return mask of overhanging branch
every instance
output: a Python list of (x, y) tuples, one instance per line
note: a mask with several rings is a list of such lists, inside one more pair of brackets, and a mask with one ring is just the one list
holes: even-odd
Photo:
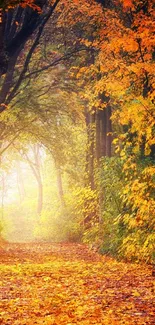
[(51, 67), (53, 67), (64, 61), (65, 61), (70, 58), (74, 55), (82, 51), (88, 51), (88, 48), (80, 48), (82, 49), (75, 50), (70, 52), (59, 58), (58, 58), (46, 66), (43, 67), (37, 70), (33, 71), (26, 75), (25, 75), (24, 79), (26, 79), (32, 76), (33, 75), (38, 74), (49, 69)]
[(20, 75), (16, 84), (11, 92), (8, 97), (6, 101), (6, 104), (7, 106), (14, 97), (22, 82), (27, 71), (29, 64), (30, 61), (35, 49), (36, 48), (38, 44), (43, 31), (44, 27), (48, 20), (51, 16), (53, 12), (60, 0), (56, 0), (53, 6), (52, 5), (48, 13), (44, 19), (39, 27), (39, 29), (36, 37), (35, 40), (32, 45), (30, 49), (28, 54), (27, 55), (23, 69)]

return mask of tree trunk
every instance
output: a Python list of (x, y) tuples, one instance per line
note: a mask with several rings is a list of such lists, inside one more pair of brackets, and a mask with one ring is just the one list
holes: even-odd
[(90, 119), (90, 115), (85, 109), (85, 120), (86, 124), (87, 136), (87, 141), (86, 156), (86, 170), (85, 168), (86, 174), (86, 186), (88, 182), (89, 168), (89, 129)]
[(3, 222), (4, 216), (4, 205), (5, 191), (5, 179), (4, 172), (2, 172), (2, 190), (1, 205), (1, 218)]
[[(8, 8), (5, 12), (5, 10), (0, 9), (0, 80), (2, 85), (2, 89), (0, 93), (0, 113), (4, 111), (6, 107), (10, 102), (16, 95), (19, 88), (24, 78), (28, 68), (33, 53), (38, 44), (43, 31), (45, 25), (51, 16), (54, 11), (60, 0), (56, 0), (52, 5), (48, 5), (46, 0), (40, 1), (35, 0), (35, 4), (41, 9), (46, 5), (46, 10), (43, 10), (41, 13), (34, 9), (28, 6), (24, 8), (17, 6), (13, 8)], [(34, 36), (34, 40), (30, 46), (21, 72), (16, 80), (13, 80), (13, 78), (16, 62), (22, 49), (23, 49), (26, 43), (37, 29), (37, 33)], [(7, 7), (8, 3), (3, 3)], [(3, 75), (5, 75), (3, 82)], [(10, 91), (12, 87), (12, 91)]]
[(62, 180), (62, 176), (61, 169), (58, 163), (54, 164), (56, 165), (57, 179), (57, 181), (58, 193), (61, 204), (62, 209), (64, 206), (64, 196), (63, 189)]
[(34, 161), (31, 160), (27, 154), (24, 155), (36, 179), (38, 186), (38, 197), (37, 208), (37, 212), (38, 216), (40, 216), (42, 211), (43, 205), (43, 187), (41, 173), (41, 164), (40, 153), (39, 148), (40, 150), (40, 145), (38, 144), (34, 144), (36, 145), (32, 146), (32, 149), (34, 157)]
[(94, 177), (94, 139), (95, 141), (94, 136), (94, 130), (95, 118), (95, 114), (90, 114), (90, 118), (89, 135), (89, 182), (92, 190), (96, 189), (95, 188)]
[(101, 155), (101, 125), (100, 121), (101, 115), (100, 117), (100, 112), (98, 109), (96, 112), (96, 156), (98, 166), (99, 164), (99, 163)]
[(16, 52), (13, 57), (11, 57), (9, 61), (8, 66), (7, 72), (4, 78), (3, 84), (0, 93), (0, 112), (1, 112), (6, 109), (4, 104), (8, 104), (7, 103), (6, 99), (8, 95), (10, 90), (13, 83), (13, 78), (15, 66), (19, 53), (20, 52)]
[(107, 139), (106, 132), (107, 134), (106, 118), (106, 108), (100, 112), (101, 118), (101, 157), (105, 157), (106, 155), (106, 145)]
[(35, 145), (34, 146), (34, 164), (36, 169), (37, 177), (36, 177), (38, 184), (38, 199), (37, 212), (40, 217), (42, 211), (43, 205), (43, 187), (41, 173), (41, 167), (40, 150), (40, 146), (41, 145), (37, 144)]
[(5, 51), (4, 40), (4, 34), (5, 18), (5, 14), (3, 10), (1, 8), (0, 11), (0, 78), (7, 70), (7, 56)]
[(94, 181), (94, 143), (95, 139), (94, 138), (94, 134), (95, 118), (95, 114), (90, 114), (89, 112), (85, 112), (86, 121), (87, 133), (87, 144), (86, 161), (86, 166), (87, 184), (91, 185), (91, 189), (94, 189), (95, 186)]
[(43, 205), (43, 187), (41, 178), (39, 179), (38, 180), (38, 198), (37, 209), (37, 213), (40, 217), (42, 211)]
[(26, 194), (25, 191), (24, 182), (21, 168), (20, 163), (18, 160), (17, 165), (17, 179), (18, 189), (19, 193), (20, 203), (22, 203), (24, 199)]
[(106, 140), (106, 155), (107, 157), (111, 157), (111, 153), (112, 141), (112, 131), (111, 118), (110, 120), (111, 116), (111, 107), (109, 106), (107, 106), (106, 111), (106, 123), (107, 127), (106, 132), (107, 137)]

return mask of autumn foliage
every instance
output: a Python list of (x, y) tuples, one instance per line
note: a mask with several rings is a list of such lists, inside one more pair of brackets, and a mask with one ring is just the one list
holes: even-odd
[[(36, 176), (40, 198), (36, 217), (33, 208), (35, 203), (24, 197), (20, 207), (16, 206), (5, 215), (20, 217), (21, 210), (25, 222), (30, 216), (35, 220), (34, 237), (38, 239), (62, 241), (67, 240), (88, 243), (104, 254), (109, 254), (131, 261), (154, 263), (155, 219), (155, 123), (154, 97), (155, 93), (154, 68), (155, 55), (154, 44), (155, 16), (153, 0), (144, 1), (121, 0), (101, 1), (63, 0), (48, 3), (44, 2), (22, 1), (22, 8), (19, 7), (19, 1), (11, 2), (12, 7), (7, 9), (5, 14), (11, 21), (13, 36), (10, 29), (9, 38), (3, 38), (0, 47), (2, 61), (1, 68), (1, 90), (0, 94), (1, 114), (0, 118), (1, 128), (1, 169), (5, 172), (5, 160), (9, 166), (17, 160), (22, 164), (27, 158)], [(29, 147), (34, 148), (36, 144), (45, 148), (47, 161), (32, 161), (32, 152), (29, 152)], [(58, 183), (58, 189), (51, 189), (51, 179)], [(5, 152), (10, 149), (10, 161), (6, 159)], [(30, 18), (30, 12), (35, 21), (35, 25)], [(31, 29), (25, 28), (31, 21)], [(2, 25), (8, 26), (4, 18)], [(51, 165), (55, 174), (51, 175)], [(19, 36), (24, 34), (23, 38), (19, 41)], [(13, 20), (16, 13), (18, 20)], [(49, 176), (45, 175), (47, 167)], [(40, 169), (44, 164), (44, 172)], [(40, 6), (40, 11), (34, 6)], [(18, 15), (21, 11), (23, 16)]]
[[(99, 6), (94, 3), (89, 11), (90, 2), (80, 8), (81, 15), (77, 19), (83, 22), (85, 13), (91, 21), (87, 27), (87, 32), (81, 41), (89, 49), (93, 49), (91, 64), (81, 66), (77, 73), (79, 84), (85, 87), (84, 97), (89, 103), (89, 109), (92, 115), (95, 115), (94, 123), (97, 129), (97, 114), (105, 110), (110, 104), (112, 111), (113, 133), (115, 154), (120, 157), (120, 165), (123, 161), (123, 172), (124, 176), (120, 176), (120, 182), (122, 177), (124, 189), (120, 190), (121, 205), (117, 216), (111, 222), (122, 224), (122, 232), (124, 228), (124, 235), (120, 244), (119, 253), (125, 255), (129, 260), (135, 258), (150, 261), (154, 260), (154, 243), (155, 198), (154, 194), (155, 190), (154, 175), (155, 143), (154, 84), (154, 31), (155, 25), (153, 5), (152, 1), (124, 1), (100, 2), (102, 6)], [(104, 211), (107, 198), (106, 193), (108, 184), (104, 184), (103, 199), (103, 224), (105, 224), (107, 210)], [(114, 202), (116, 194), (114, 187), (112, 188), (110, 200)], [(103, 229), (103, 239), (109, 234)], [(97, 148), (96, 144), (96, 157), (98, 157)], [(96, 130), (96, 143), (98, 135)], [(107, 171), (103, 172), (103, 177)], [(77, 5), (77, 13), (79, 9)]]
[(125, 324), (130, 325), (154, 324), (153, 289), (153, 281), (150, 268), (145, 266), (141, 266), (119, 262), (107, 257), (100, 257), (83, 245), (63, 244), (39, 244), (19, 245), (16, 244), (3, 246), (0, 250), (1, 256), (1, 261), (0, 272), (2, 285), (0, 291), (1, 296), (0, 311), (1, 325), (11, 324), (16, 325), (34, 324), (57, 325), (81, 324), (85, 325), (90, 324), (121, 325)]

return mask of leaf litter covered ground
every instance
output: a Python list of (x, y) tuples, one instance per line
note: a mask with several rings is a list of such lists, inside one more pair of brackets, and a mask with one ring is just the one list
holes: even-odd
[(0, 325), (69, 325), (76, 324), (87, 325), (91, 324), (102, 325), (130, 325), (155, 324), (154, 287), (154, 280), (151, 274), (151, 267), (119, 262), (107, 257), (102, 257), (91, 251), (84, 245), (64, 244), (35, 244), (5, 244), (0, 249), (0, 256), (1, 260), (0, 269)]

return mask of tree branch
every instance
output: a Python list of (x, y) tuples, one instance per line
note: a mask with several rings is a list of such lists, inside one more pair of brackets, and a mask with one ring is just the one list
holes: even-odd
[(59, 2), (61, 0), (56, 0), (54, 4), (50, 9), (48, 13), (42, 22), (40, 26), (36, 37), (31, 48), (32, 49), (30, 49), (25, 61), (24, 67), (20, 75), (16, 84), (8, 97), (6, 101), (6, 104), (7, 106), (14, 97), (24, 78), (25, 73), (27, 72), (28, 66), (34, 51), (37, 46), (39, 42), (39, 40), (41, 36), (45, 25), (48, 20), (52, 14), (55, 8)]
[(71, 57), (75, 54), (76, 54), (82, 51), (86, 51), (89, 49), (87, 48), (80, 48), (82, 49), (75, 50), (66, 54), (63, 56), (59, 58), (58, 58), (46, 66), (34, 71), (30, 72), (29, 74), (25, 75), (24, 79), (26, 79), (30, 77), (35, 74), (39, 74), (38, 73), (48, 70), (51, 67), (53, 67), (59, 64), (60, 62), (65, 61)]
[[(5, 148), (0, 151), (0, 156), (2, 156), (2, 155), (14, 142), (18, 137), (20, 135), (21, 131), (23, 131), (26, 127), (27, 129), (27, 127), (30, 123), (27, 124), (27, 125), (18, 130), (16, 134), (13, 138), (8, 144)], [(32, 120), (31, 123), (35, 121), (36, 119), (36, 118)]]

